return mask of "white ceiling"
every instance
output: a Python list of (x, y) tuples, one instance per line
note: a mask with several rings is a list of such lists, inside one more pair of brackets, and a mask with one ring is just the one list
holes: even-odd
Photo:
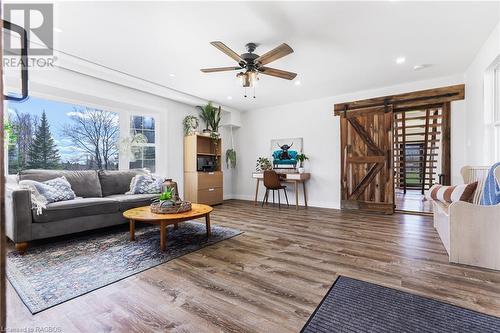
[[(171, 88), (242, 110), (247, 110), (407, 82), (460, 73), (464, 71), (499, 20), (500, 14), (499, 2), (387, 2), (183, 2), (60, 2), (55, 5), (55, 25), (63, 31), (56, 34), (55, 48)], [(235, 76), (237, 72), (203, 74), (198, 69), (208, 67), (233, 66), (235, 62), (208, 43), (217, 40), (222, 41), (238, 53), (243, 53), (246, 42), (260, 43), (256, 53), (261, 54), (284, 42), (288, 43), (296, 52), (269, 65), (276, 68), (297, 72), (302, 85), (298, 86), (290, 81), (262, 75), (256, 91), (257, 99), (243, 97), (243, 90)], [(429, 68), (419, 71), (412, 70), (415, 64), (432, 64)], [(400, 56), (406, 56), (406, 63), (397, 66), (395, 59)]]

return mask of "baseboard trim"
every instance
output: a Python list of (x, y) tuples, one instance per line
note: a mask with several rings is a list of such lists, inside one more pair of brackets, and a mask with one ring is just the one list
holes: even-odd
[[(308, 201), (308, 206), (311, 207), (324, 208), (335, 209), (339, 210), (340, 208), (340, 203), (330, 202), (312, 201)], [(233, 194), (231, 199), (234, 199), (248, 201), (254, 201), (254, 196), (252, 195), (237, 194)], [(292, 199), (289, 195), (290, 205), (294, 204), (294, 199)], [(299, 197), (299, 206), (303, 206), (303, 202), (301, 202)], [(262, 199), (259, 195), (258, 202), (262, 202)]]

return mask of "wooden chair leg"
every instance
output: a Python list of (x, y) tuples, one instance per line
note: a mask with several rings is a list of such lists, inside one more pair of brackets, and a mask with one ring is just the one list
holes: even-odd
[(21, 254), (24, 254), (26, 251), (28, 247), (28, 243), (26, 242), (23, 242), (19, 243), (15, 243), (15, 247), (17, 251)]
[(287, 204), (287, 207), (289, 207), (289, 203), (287, 195), (286, 189), (283, 189), (283, 191), (284, 191)]
[(274, 189), (272, 190), (273, 196), (273, 205), (275, 205), (275, 190)]
[(262, 206), (263, 208), (265, 203), (266, 203), (268, 197), (268, 193), (269, 191), (267, 188), (263, 198), (262, 202)]
[(279, 188), (277, 192), (278, 198), (278, 204), (279, 210), (281, 208), (280, 203), (280, 193)]

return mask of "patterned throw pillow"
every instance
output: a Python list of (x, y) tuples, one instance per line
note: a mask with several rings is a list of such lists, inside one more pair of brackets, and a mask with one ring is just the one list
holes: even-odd
[(37, 214), (41, 213), (42, 208), (46, 208), (46, 205), (54, 202), (71, 200), (77, 198), (69, 183), (64, 176), (42, 182), (30, 180), (23, 180), (19, 182), (19, 185), (29, 189), (31, 193), (31, 198), (33, 205), (37, 210)]
[(149, 174), (141, 174), (133, 177), (130, 186), (130, 191), (125, 194), (158, 194), (162, 192), (164, 178)]
[(450, 203), (458, 201), (463, 201), (470, 202), (477, 187), (478, 183), (477, 181), (472, 183), (453, 186), (445, 186), (436, 184), (432, 186), (429, 190), (428, 195), (431, 199), (445, 203)]

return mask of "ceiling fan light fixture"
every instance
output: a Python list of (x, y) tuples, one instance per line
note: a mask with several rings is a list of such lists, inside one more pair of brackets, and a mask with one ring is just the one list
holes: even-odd
[(243, 87), (254, 87), (255, 84), (258, 79), (258, 73), (254, 71), (249, 71), (245, 72), (241, 72), (237, 74), (237, 78), (240, 79), (241, 83)]

